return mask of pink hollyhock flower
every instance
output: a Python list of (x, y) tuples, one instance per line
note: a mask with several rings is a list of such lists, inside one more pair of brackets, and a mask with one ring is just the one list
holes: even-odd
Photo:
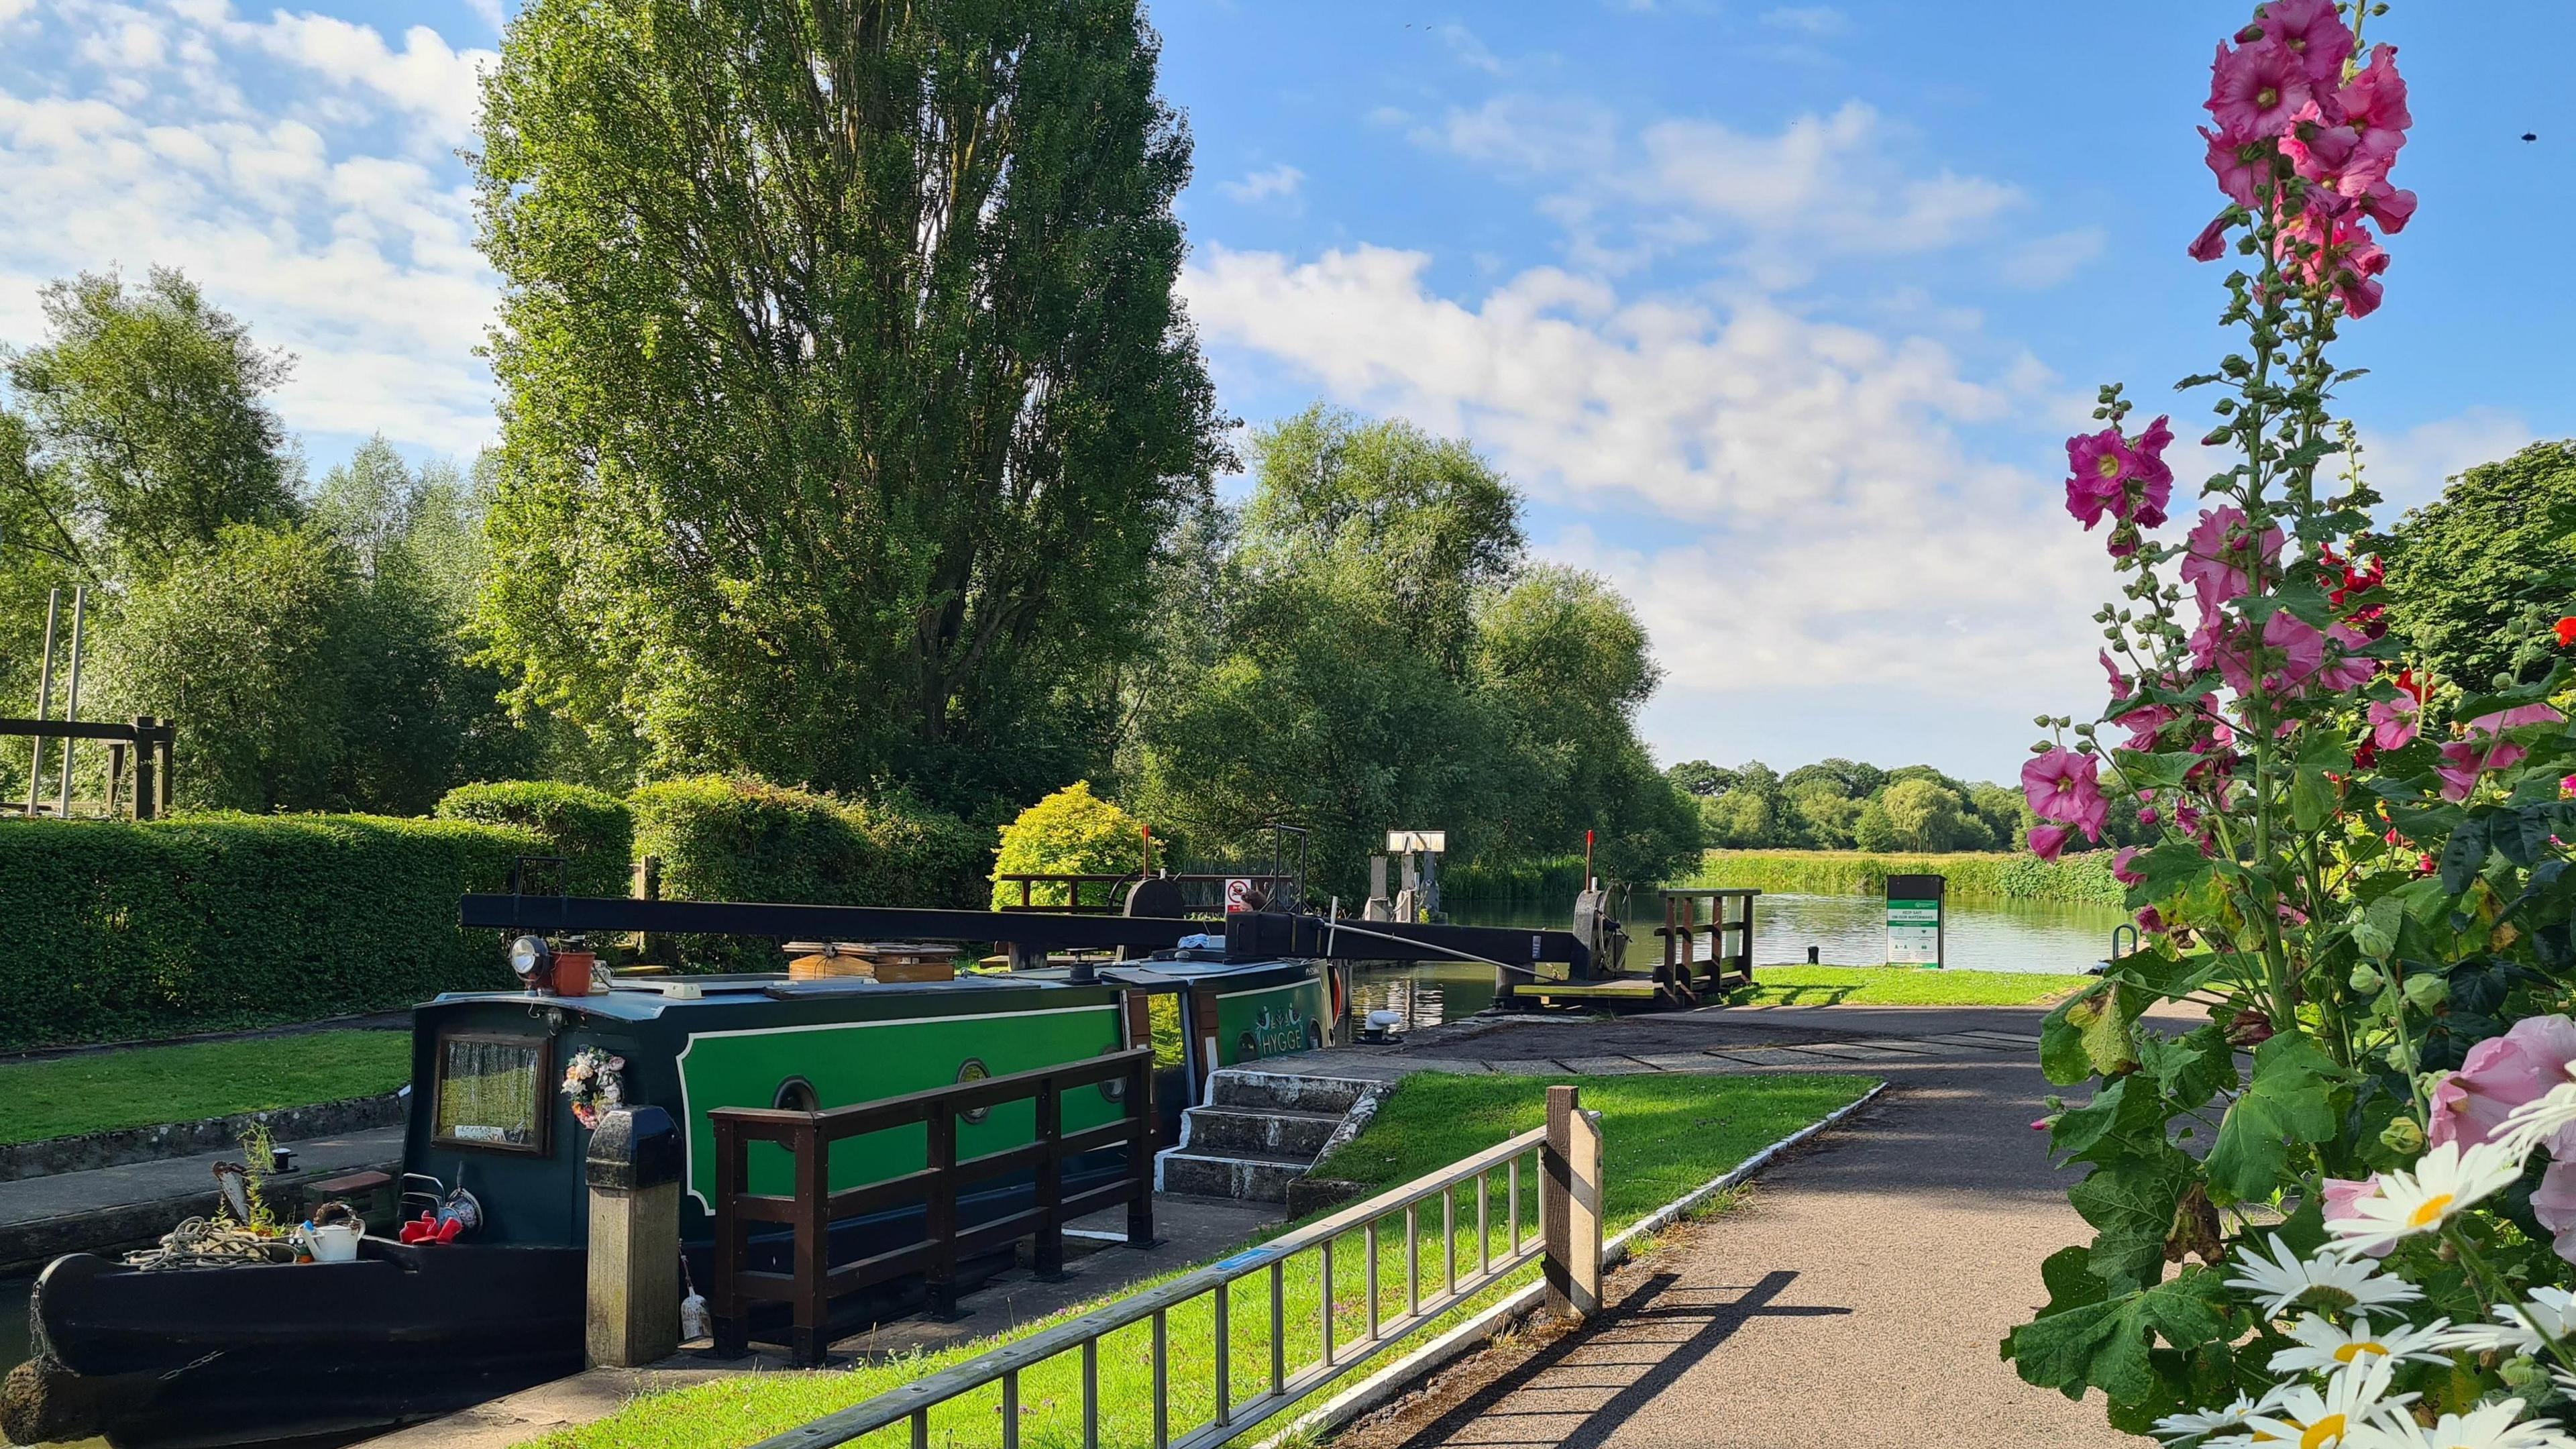
[(2334, 0), (2273, 0), (2262, 8), (2259, 24), (2265, 40), (2278, 43), (2298, 58), (2308, 77), (2319, 85), (2330, 86), (2340, 77), (2342, 66), (2352, 52), (2357, 38), (2345, 23)]
[(2402, 748), (2417, 736), (2420, 707), (2412, 697), (2402, 693), (2392, 700), (2372, 702), (2366, 717), (2372, 731), (2370, 741), (2379, 750), (2393, 750)]
[(2115, 426), (2095, 434), (2071, 436), (2066, 443), (2070, 472), (2066, 485), (2066, 510), (2089, 531), (2121, 496), (2123, 480), (2129, 476), (2136, 463), (2129, 445)]
[(2358, 134), (2339, 123), (2313, 98), (2293, 116), (2290, 130), (2279, 143), (2282, 154), (2290, 160), (2297, 176), (2346, 197), (2359, 195), (2373, 182), (2382, 181), (2391, 159), (2361, 150)]
[[(2137, 820), (2140, 825), (2146, 827), (2154, 827), (2160, 819), (2159, 811), (2151, 805), (2142, 807), (2137, 812)], [(2571, 776), (2570, 779), (2576, 779), (2576, 776)]]
[(2023, 766), (2021, 777), (2027, 803), (2040, 819), (2081, 827), (2089, 837), (2097, 839), (2107, 813), (2107, 803), (2099, 788), (2097, 759), (2059, 745), (2031, 758)]
[(2412, 124), (2406, 85), (2395, 66), (2396, 47), (2385, 44), (2374, 46), (2369, 62), (2334, 94), (2334, 103), (2344, 127), (2353, 133), (2357, 150), (2383, 159), (2379, 169), (2383, 176), (2405, 141), (2405, 134)]
[(2523, 746), (2501, 737), (2504, 730), (2527, 725), (2558, 722), (2564, 717), (2547, 704), (2530, 704), (2482, 716), (2470, 722), (2468, 738), (2445, 743), (2441, 748), (2442, 763), (2436, 769), (2444, 784), (2443, 795), (2454, 801), (2465, 799), (2482, 773), (2513, 767), (2528, 754)]
[(2162, 934), (2166, 929), (2166, 925), (2158, 910), (2153, 906), (2142, 909), (2136, 913), (2135, 920), (2141, 931), (2150, 934)]
[(2031, 827), (2027, 837), (2027, 843), (2033, 854), (2043, 861), (2052, 862), (2058, 859), (2071, 833), (2068, 827), (2042, 824)]
[(2416, 210), (2418, 199), (2411, 190), (2392, 188), (2383, 182), (2364, 193), (2358, 200), (2358, 209), (2369, 219), (2378, 223), (2390, 235), (2401, 232)]
[(2131, 868), (2131, 863), (2141, 851), (2139, 847), (2123, 847), (2116, 853), (2111, 872), (2115, 880), (2124, 885), (2134, 886), (2143, 883), (2143, 874)]
[(2252, 592), (2248, 566), (2257, 561), (2267, 566), (2277, 562), (2285, 537), (2277, 525), (2268, 527), (2258, 541), (2249, 537), (2244, 511), (2231, 505), (2204, 511), (2186, 539), (2186, 555), (2179, 569), (2184, 580), (2194, 586), (2203, 615), (2217, 615), (2225, 602)]
[(2553, 1234), (2553, 1250), (2565, 1261), (2576, 1263), (2576, 1162), (2559, 1161), (2553, 1148), (2552, 1160), (2530, 1198), (2535, 1219)]
[[(2509, 1112), (2571, 1079), (2570, 1063), (2576, 1063), (2576, 1022), (2563, 1015), (2531, 1016), (2515, 1022), (2504, 1035), (2483, 1040), (2469, 1049), (2458, 1071), (2444, 1075), (2433, 1090), (2431, 1119), (2427, 1125), (2428, 1146), (2456, 1140), (2464, 1147), (2493, 1140)], [(2553, 1158), (2569, 1155), (2563, 1148), (2576, 1148), (2576, 1126), (2563, 1128), (2548, 1142)]]
[(2278, 903), (2276, 907), (2276, 915), (2282, 923), (2294, 927), (2303, 927), (2309, 923), (2309, 918), (2306, 913), (2284, 903)]
[(2148, 529), (2165, 523), (2174, 475), (2162, 456), (2174, 439), (2168, 416), (2160, 415), (2131, 444), (2129, 477), (2137, 486), (2133, 489), (2125, 488), (2113, 506), (2118, 516)]
[(2197, 261), (2205, 262), (2215, 260), (2224, 255), (2227, 216), (2223, 213), (2210, 221), (2187, 247), (2187, 255)]
[(2312, 98), (2315, 83), (2298, 55), (2276, 39), (2268, 36), (2230, 51), (2222, 42), (2214, 57), (2211, 95), (2205, 104), (2224, 135), (2239, 141), (2283, 135), (2289, 128), (2292, 115)]
[[(2324, 1220), (2329, 1223), (2342, 1219), (2361, 1216), (2353, 1207), (2359, 1200), (2377, 1195), (2379, 1185), (2377, 1177), (2357, 1181), (2328, 1177), (2323, 1180), (2321, 1196)], [(2369, 1251), (2368, 1256), (2385, 1257), (2395, 1248), (2395, 1242), (2392, 1238)]]
[(2345, 624), (2337, 623), (2328, 628), (2325, 636), (2337, 646), (2337, 654), (2318, 672), (2317, 681), (2321, 687), (2338, 691), (2354, 689), (2368, 683), (2377, 673), (2377, 662), (2361, 654), (2371, 643), (2364, 635)]
[[(2205, 127), (2198, 127), (2207, 144), (2205, 160), (2223, 194), (2240, 206), (2253, 207), (2256, 203), (2256, 183), (2264, 178), (2268, 151), (2259, 142), (2226, 137)], [(2205, 238), (2221, 229), (2214, 220)]]

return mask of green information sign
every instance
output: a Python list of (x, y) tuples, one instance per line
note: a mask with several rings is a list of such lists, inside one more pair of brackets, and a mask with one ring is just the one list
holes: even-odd
[(1891, 965), (1914, 965), (1938, 968), (1944, 965), (1944, 905), (1947, 879), (1936, 875), (1894, 875), (1886, 880), (1887, 961)]

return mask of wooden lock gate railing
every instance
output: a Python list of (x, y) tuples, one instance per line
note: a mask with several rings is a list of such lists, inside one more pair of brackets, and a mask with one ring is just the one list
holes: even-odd
[[(934, 1311), (953, 1311), (957, 1263), (1033, 1235), (1039, 1272), (1061, 1270), (1063, 1224), (1114, 1204), (1126, 1203), (1128, 1241), (1140, 1247), (1152, 1241), (1153, 1051), (1141, 1046), (1070, 1064), (975, 1080), (884, 1100), (814, 1112), (743, 1108), (713, 1108), (716, 1168), (711, 1314), (717, 1353), (737, 1357), (747, 1348), (750, 1305), (781, 1301), (791, 1306), (789, 1348), (800, 1366), (823, 1363), (831, 1337), (832, 1301), (912, 1272), (922, 1272)], [(830, 1190), (830, 1148), (838, 1141), (915, 1125), (927, 1128), (927, 1163), (916, 1171), (836, 1192)], [(925, 1208), (925, 1232), (917, 1241), (835, 1266), (830, 1261), (831, 1223), (917, 1202)], [(962, 1160), (957, 1155), (957, 1126), (962, 1115), (1023, 1099), (1035, 1100), (1035, 1131), (1028, 1143)], [(958, 1201), (969, 1186), (1026, 1172), (1034, 1175), (1031, 1206), (970, 1226), (960, 1226)], [(1124, 1083), (1118, 1120), (1068, 1133), (1061, 1126), (1065, 1093), (1114, 1081)], [(753, 1141), (779, 1144), (793, 1156), (793, 1193), (785, 1196), (748, 1191), (748, 1148)], [(1062, 1170), (1069, 1159), (1121, 1145), (1128, 1161), (1118, 1180), (1067, 1195)], [(791, 1272), (757, 1271), (748, 1264), (750, 1232), (756, 1222), (793, 1228)]]

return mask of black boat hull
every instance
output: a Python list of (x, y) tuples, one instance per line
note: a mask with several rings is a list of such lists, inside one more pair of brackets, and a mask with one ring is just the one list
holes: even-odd
[(119, 1449), (193, 1449), (380, 1430), (445, 1414), (582, 1368), (585, 1255), (581, 1249), (456, 1245), (416, 1248), (370, 1237), (358, 1262), (138, 1272), (86, 1254), (57, 1259), (36, 1282), (30, 1302), (33, 1359), (10, 1383), (4, 1409), (13, 1436), (56, 1439), (102, 1435)]

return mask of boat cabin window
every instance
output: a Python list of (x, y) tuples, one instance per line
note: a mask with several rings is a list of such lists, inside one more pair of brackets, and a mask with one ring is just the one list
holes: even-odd
[(807, 1079), (799, 1076), (788, 1078), (779, 1085), (773, 1101), (773, 1109), (811, 1113), (820, 1110), (818, 1092)]
[(439, 1038), (433, 1140), (443, 1145), (538, 1154), (544, 1153), (551, 1096), (546, 1089), (547, 1039), (539, 1036), (461, 1032), (450, 1032)]

